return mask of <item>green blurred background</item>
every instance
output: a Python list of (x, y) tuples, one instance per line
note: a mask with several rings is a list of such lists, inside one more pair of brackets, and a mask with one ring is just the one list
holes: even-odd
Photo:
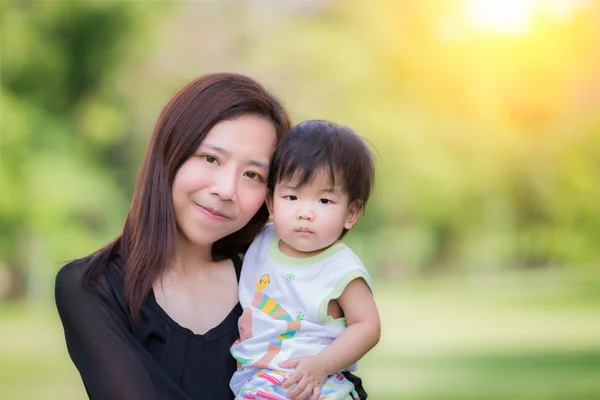
[(600, 399), (600, 90), (600, 4), (592, 0), (276, 0), (236, 0), (180, 2), (140, 1), (5, 1), (0, 6), (1, 128), (0, 147), (0, 399), (85, 399), (84, 388), (67, 354), (53, 299), (53, 277), (64, 262), (91, 252), (117, 235), (126, 214), (136, 175), (158, 113), (175, 91), (193, 78), (209, 72), (230, 71), (252, 75), (283, 99), (295, 122), (310, 118), (326, 118), (351, 126), (371, 141), (377, 150), (377, 188), (366, 213), (347, 240), (372, 272), (383, 325), (381, 344), (363, 359), (360, 372), (372, 399), (562, 399)]

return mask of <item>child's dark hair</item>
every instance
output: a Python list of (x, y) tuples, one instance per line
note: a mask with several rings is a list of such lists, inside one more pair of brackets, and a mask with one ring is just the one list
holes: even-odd
[[(308, 120), (298, 124), (291, 129), (280, 144), (275, 153), (271, 164), (268, 185), (271, 196), (276, 184), (291, 179), (298, 179), (298, 185), (302, 186), (310, 182), (315, 174), (324, 169), (329, 172), (332, 186), (336, 186), (336, 178), (341, 180), (340, 184), (349, 195), (349, 205), (356, 201), (360, 201), (363, 212), (374, 185), (374, 159), (373, 154), (363, 138), (347, 127), (323, 120)], [(340, 238), (348, 232), (344, 229)]]

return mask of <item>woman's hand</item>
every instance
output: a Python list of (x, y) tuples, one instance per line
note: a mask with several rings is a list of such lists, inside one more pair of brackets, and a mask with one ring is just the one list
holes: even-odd
[(295, 370), (288, 379), (283, 382), (282, 387), (287, 388), (295, 384), (297, 385), (287, 393), (287, 397), (296, 400), (303, 400), (309, 396), (311, 400), (318, 400), (320, 395), (321, 386), (328, 375), (325, 364), (322, 358), (317, 355), (312, 356), (306, 356), (289, 359), (278, 365), (283, 368), (295, 368)]

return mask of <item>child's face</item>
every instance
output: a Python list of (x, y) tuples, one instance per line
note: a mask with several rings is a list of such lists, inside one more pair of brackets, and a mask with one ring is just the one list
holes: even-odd
[(317, 172), (313, 177), (312, 181), (301, 187), (296, 187), (297, 183), (295, 179), (278, 183), (275, 187), (272, 200), (269, 198), (267, 202), (276, 231), (281, 240), (280, 249), (284, 254), (294, 257), (307, 257), (318, 254), (336, 242), (343, 229), (351, 229), (358, 217), (361, 208), (358, 203), (350, 204), (347, 192), (340, 186), (332, 187), (328, 172), (323, 170)]

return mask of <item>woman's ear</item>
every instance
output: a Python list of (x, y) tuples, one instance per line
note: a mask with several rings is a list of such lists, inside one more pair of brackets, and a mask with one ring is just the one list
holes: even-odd
[(348, 208), (346, 219), (344, 224), (344, 228), (348, 230), (352, 229), (358, 218), (362, 209), (362, 202), (359, 200), (355, 200)]

